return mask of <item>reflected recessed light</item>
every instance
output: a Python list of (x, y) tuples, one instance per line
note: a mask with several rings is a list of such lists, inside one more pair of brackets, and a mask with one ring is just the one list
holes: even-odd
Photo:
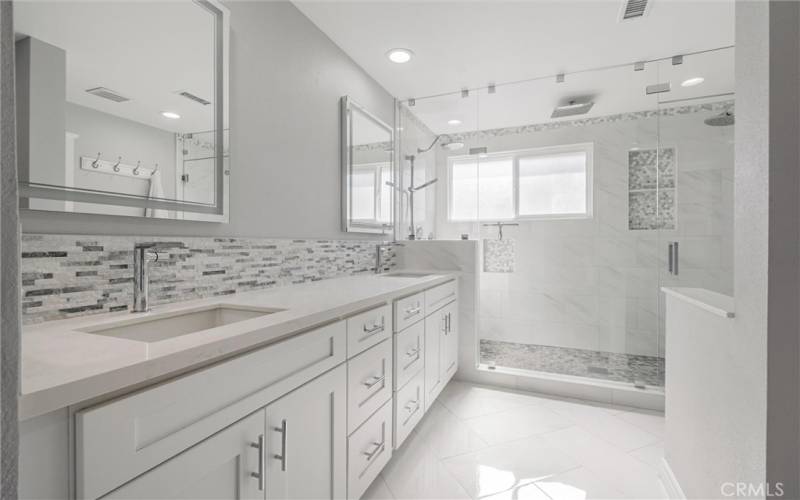
[(452, 119), (447, 121), (447, 123), (454, 126), (459, 125), (463, 122), (462, 121), (458, 119)]
[(704, 78), (702, 77), (694, 77), (686, 80), (681, 83), (682, 88), (683, 87), (690, 87), (698, 85), (704, 82)]
[(405, 63), (411, 60), (413, 53), (411, 50), (403, 48), (395, 48), (390, 50), (386, 54), (390, 61), (400, 64)]
[(180, 115), (174, 112), (169, 111), (165, 111), (161, 113), (163, 117), (171, 119), (179, 119)]

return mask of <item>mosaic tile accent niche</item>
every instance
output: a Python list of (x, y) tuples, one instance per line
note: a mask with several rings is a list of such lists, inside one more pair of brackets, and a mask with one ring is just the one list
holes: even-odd
[[(177, 242), (176, 246), (161, 253), (157, 262), (151, 262), (150, 283), (150, 300), (154, 305), (308, 282), (341, 276), (374, 273), (376, 241), (348, 240), (307, 240), (220, 238), (179, 238), (54, 235), (27, 235), (22, 235), (22, 306), (24, 323), (29, 324), (84, 315), (129, 310), (132, 303), (132, 267), (134, 242)], [(394, 249), (384, 249), (384, 271), (397, 266)]]
[(642, 150), (638, 149), (628, 151), (628, 222), (629, 230), (676, 229), (676, 213), (675, 209), (676, 195), (676, 155), (675, 148), (663, 148), (659, 151), (655, 149)]

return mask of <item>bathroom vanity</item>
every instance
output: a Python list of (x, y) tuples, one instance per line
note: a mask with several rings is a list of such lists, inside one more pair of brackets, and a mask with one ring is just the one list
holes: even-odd
[(165, 306), (147, 313), (121, 313), (49, 322), (28, 328), (23, 334), (22, 463), (38, 463), (40, 468), (22, 467), (21, 497), (101, 498), (359, 498), (404, 441), (456, 371), (458, 364), (457, 276), (448, 274), (398, 273), (394, 275), (356, 276)]

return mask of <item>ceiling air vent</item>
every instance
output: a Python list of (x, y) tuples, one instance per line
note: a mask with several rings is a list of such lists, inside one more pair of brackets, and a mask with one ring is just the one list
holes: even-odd
[(132, 100), (110, 89), (103, 87), (94, 87), (96, 88), (87, 89), (86, 92), (93, 95), (110, 100), (116, 102), (124, 102)]
[(176, 93), (181, 96), (200, 104), (205, 106), (211, 104), (211, 102), (187, 91), (177, 91)]
[(623, 6), (621, 14), (621, 21), (635, 19), (643, 17), (647, 13), (648, 7), (648, 0), (627, 0)]

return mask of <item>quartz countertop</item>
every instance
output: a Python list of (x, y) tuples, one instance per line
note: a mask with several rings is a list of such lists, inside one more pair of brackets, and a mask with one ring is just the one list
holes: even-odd
[(675, 287), (662, 287), (662, 291), (668, 295), (691, 304), (712, 313), (729, 319), (735, 317), (735, 302), (733, 297), (725, 295), (705, 289), (699, 288)]
[(451, 280), (458, 273), (439, 273), (413, 278), (370, 275), (344, 277), (297, 285), (158, 306), (146, 313), (135, 313), (137, 319), (180, 311), (187, 311), (212, 305), (245, 306), (278, 309), (282, 311), (214, 328), (154, 342), (148, 342), (88, 333), (82, 330), (110, 325), (135, 316), (129, 312), (111, 313), (43, 323), (24, 327), (22, 334), (22, 374), (20, 404), (20, 419), (26, 419), (99, 397), (139, 386), (275, 342), (312, 328)]

